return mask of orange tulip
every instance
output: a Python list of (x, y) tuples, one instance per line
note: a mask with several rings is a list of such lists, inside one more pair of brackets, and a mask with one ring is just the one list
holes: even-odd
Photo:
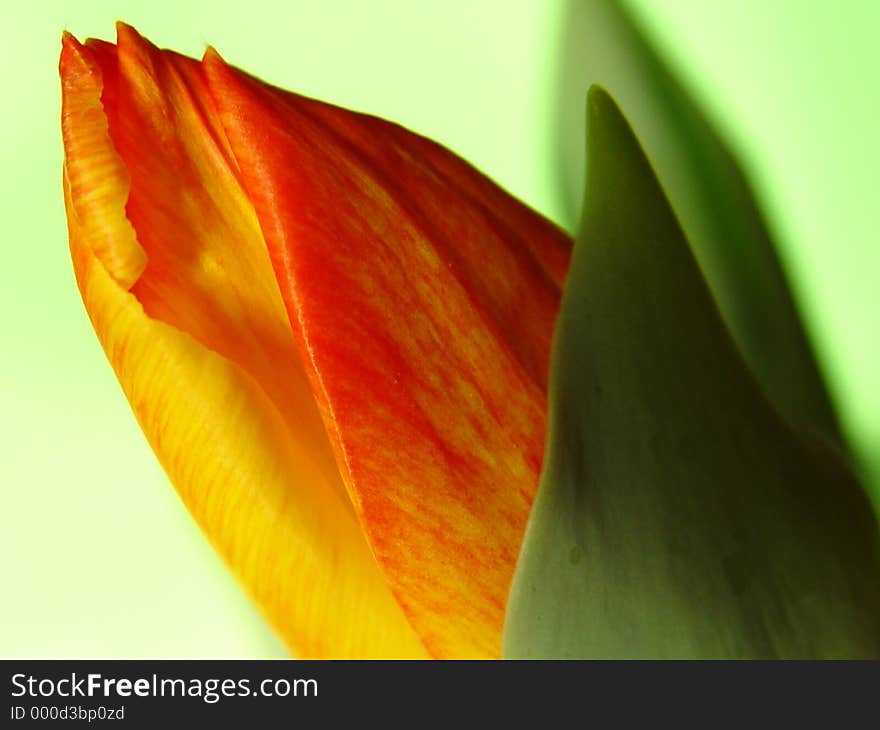
[(296, 655), (314, 657), (498, 657), (506, 598), (542, 460), (549, 347), (571, 243), (567, 236), (444, 148), (391, 123), (281, 91), (230, 67), (210, 48), (201, 62), (157, 48), (121, 24), (116, 45), (64, 36), (60, 66), (63, 91), (64, 185), (73, 265), (86, 310), (144, 433), (193, 516)]

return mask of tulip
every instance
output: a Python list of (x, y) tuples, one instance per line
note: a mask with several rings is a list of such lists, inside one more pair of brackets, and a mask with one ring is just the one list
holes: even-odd
[[(831, 408), (766, 231), (733, 158), (683, 94), (655, 93), (641, 120), (661, 119), (668, 134), (648, 144), (666, 162), (682, 159), (674, 207), (629, 121), (606, 92), (594, 85), (588, 95), (587, 183), (577, 243), (506, 193), (451, 152), (393, 124), (276, 89), (228, 65), (210, 48), (200, 62), (157, 48), (121, 24), (116, 45), (64, 37), (62, 55), (64, 186), (74, 269), (86, 310), (145, 434), (192, 515), (296, 655), (308, 657), (499, 657), (596, 657), (874, 657), (880, 655), (880, 529), (871, 505), (849, 466)], [(674, 88), (642, 52), (635, 54), (653, 91)], [(683, 196), (710, 181), (726, 194)], [(781, 346), (765, 348), (757, 331), (778, 332)], [(762, 265), (743, 266), (731, 240)], [(764, 294), (739, 315), (751, 287)]]
[(543, 455), (550, 342), (571, 247), (570, 238), (444, 148), (391, 123), (278, 90), (228, 65), (210, 48), (200, 62), (153, 46), (129, 26), (119, 25), (116, 45), (64, 35), (60, 64), (63, 96), (64, 186), (73, 267), (87, 314), (154, 453), (197, 522), (294, 653), (303, 657), (498, 657), (507, 595), (537, 483)]

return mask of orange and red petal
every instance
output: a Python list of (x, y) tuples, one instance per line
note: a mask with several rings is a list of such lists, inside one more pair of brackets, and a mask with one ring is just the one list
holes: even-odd
[(425, 650), (394, 599), (370, 551), (340, 478), (291, 332), (254, 212), (241, 186), (198, 63), (153, 47), (122, 25), (117, 49), (101, 42), (83, 46), (66, 35), (61, 58), (66, 197), (71, 249), (76, 276), (88, 314), (147, 438), (191, 513), (297, 655), (318, 657), (425, 656)]
[(349, 490), (371, 546), (409, 620), (430, 651), (437, 656), (498, 656), (507, 593), (541, 466), (545, 428), (546, 383), (550, 344), (570, 243), (567, 237), (450, 153), (395, 125), (274, 89), (230, 67), (210, 50), (203, 63), (247, 196), (254, 205), (319, 406)]

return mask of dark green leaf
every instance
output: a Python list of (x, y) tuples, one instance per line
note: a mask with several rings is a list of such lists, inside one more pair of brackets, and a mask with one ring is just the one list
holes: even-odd
[(551, 387), (551, 426), (544, 473), (527, 532), (508, 608), (504, 653), (509, 657), (880, 657), (880, 541), (876, 519), (860, 486), (823, 440), (796, 433), (764, 396), (730, 337), (671, 208), (627, 122), (605, 92), (594, 88), (588, 99), (588, 166), (584, 212), (556, 334)]
[(587, 88), (594, 83), (602, 84), (617, 99), (628, 116), (680, 220), (724, 318), (747, 363), (772, 399), (788, 417), (841, 443), (837, 421), (815, 359), (801, 323), (772, 240), (740, 165), (687, 92), (679, 85), (616, 0), (569, 0), (566, 11), (559, 91), (560, 106), (559, 159), (574, 218), (583, 188), (583, 100)]

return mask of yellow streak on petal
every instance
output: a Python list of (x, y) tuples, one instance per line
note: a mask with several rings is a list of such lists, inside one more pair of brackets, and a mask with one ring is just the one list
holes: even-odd
[(113, 278), (126, 290), (137, 280), (147, 265), (146, 254), (136, 240), (129, 221), (118, 213), (124, 208), (128, 189), (128, 173), (109, 141), (108, 126), (100, 95), (100, 72), (91, 54), (70, 35), (64, 34), (62, 57), (64, 102), (62, 125), (66, 157), (66, 177), (80, 214), (89, 219), (92, 225), (82, 234), (88, 236), (85, 242)]

